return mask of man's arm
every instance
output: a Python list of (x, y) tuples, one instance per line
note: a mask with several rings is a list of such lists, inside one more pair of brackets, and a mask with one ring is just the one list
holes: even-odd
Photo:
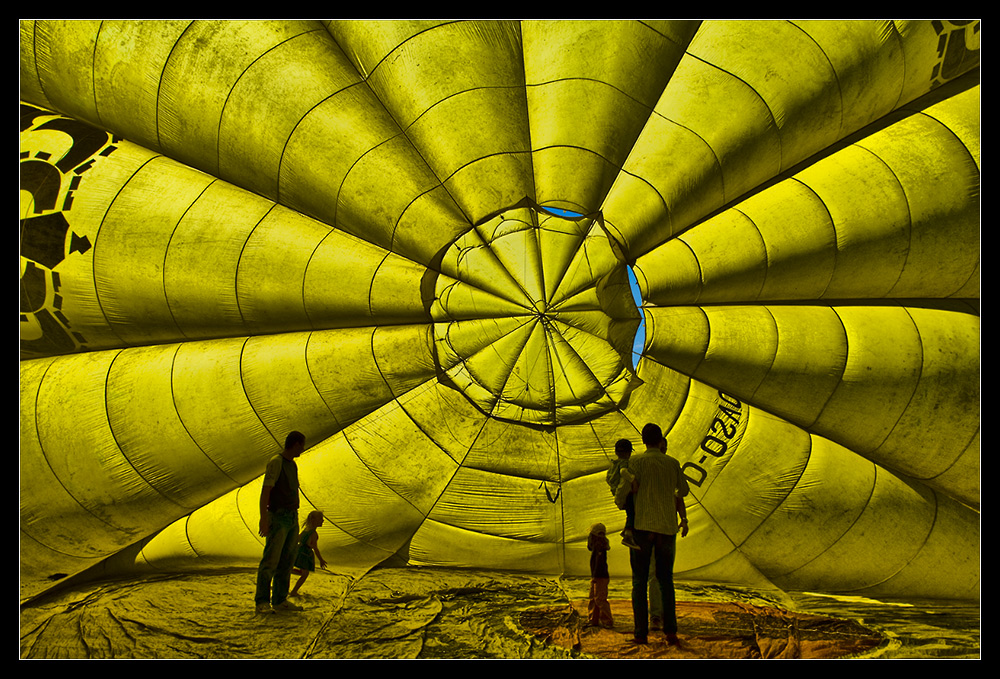
[(269, 518), (267, 510), (272, 486), (264, 485), (261, 490), (259, 510), (260, 510), (259, 535), (266, 538), (269, 533)]
[(683, 497), (675, 496), (675, 505), (677, 513), (680, 519), (680, 524), (681, 537), (685, 537), (688, 532), (688, 521), (687, 519), (685, 502)]
[(272, 489), (279, 479), (282, 469), (282, 461), (280, 456), (275, 456), (266, 464), (262, 485), (259, 508), (260, 517), (259, 534), (263, 537), (267, 537), (269, 533), (270, 523), (268, 513), (268, 508), (270, 496)]
[(681, 537), (685, 537), (688, 532), (688, 523), (684, 498), (689, 494), (690, 490), (689, 485), (686, 478), (678, 465), (677, 476), (677, 486), (675, 492), (675, 507), (680, 520)]

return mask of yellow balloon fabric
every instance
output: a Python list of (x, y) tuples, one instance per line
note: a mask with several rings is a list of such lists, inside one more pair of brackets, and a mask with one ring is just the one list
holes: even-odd
[[(334, 570), (358, 574), (384, 563), (587, 575), (589, 525), (624, 525), (605, 480), (616, 442), (657, 421), (690, 483), (690, 534), (679, 542), (678, 579), (868, 595), (973, 598), (979, 595), (979, 408), (980, 110), (978, 21), (517, 21), (27, 20), (21, 22), (20, 277), (20, 547), (22, 599), (84, 571), (118, 574), (256, 565), (262, 545), (256, 531), (261, 474), (289, 430), (305, 432), (308, 449), (299, 461), (304, 509), (323, 510), (322, 551)], [(611, 571), (628, 573), (627, 548), (611, 549)]]

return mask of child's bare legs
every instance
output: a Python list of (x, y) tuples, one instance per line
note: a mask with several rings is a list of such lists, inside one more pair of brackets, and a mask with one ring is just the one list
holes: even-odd
[(296, 569), (292, 569), (292, 573), (300, 576), (292, 589), (289, 593), (289, 596), (298, 596), (298, 590), (304, 583), (308, 577), (309, 572), (304, 570), (295, 568)]
[[(626, 501), (625, 509), (626, 517), (625, 525), (621, 535), (623, 539), (622, 543), (631, 549), (638, 549), (639, 547), (635, 541), (633, 536), (634, 516), (635, 511), (634, 506), (634, 495), (629, 495)], [(624, 475), (626, 470), (623, 470), (623, 477)]]

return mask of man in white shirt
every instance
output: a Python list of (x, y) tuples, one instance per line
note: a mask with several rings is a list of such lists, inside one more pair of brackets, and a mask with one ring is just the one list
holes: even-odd
[(650, 423), (642, 429), (642, 438), (647, 450), (631, 458), (629, 467), (635, 478), (631, 489), (634, 494), (635, 514), (634, 538), (640, 549), (629, 550), (633, 578), (632, 599), (634, 619), (634, 642), (647, 643), (649, 627), (648, 583), (651, 558), (655, 560), (655, 568), (662, 604), (663, 628), (669, 644), (678, 644), (673, 579), (673, 567), (676, 548), (676, 535), (680, 528), (683, 536), (688, 532), (683, 498), (690, 490), (677, 460), (666, 454), (666, 442), (658, 425)]

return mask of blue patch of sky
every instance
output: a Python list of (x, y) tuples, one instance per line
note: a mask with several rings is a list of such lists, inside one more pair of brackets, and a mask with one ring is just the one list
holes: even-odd
[(567, 210), (551, 207), (543, 207), (542, 209), (545, 211), (558, 216), (571, 218), (582, 217), (582, 214)]
[(643, 352), (646, 338), (646, 333), (645, 316), (642, 307), (642, 301), (639, 287), (637, 279), (632, 267), (628, 265), (627, 269), (630, 285), (632, 292), (633, 298), (639, 311), (641, 320), (633, 342), (633, 349), (632, 354), (633, 368), (636, 368)]
[[(642, 309), (642, 301), (637, 279), (631, 266), (627, 267), (630, 285), (635, 303), (639, 311), (641, 319), (640, 324), (633, 342), (632, 356), (633, 368), (637, 367), (640, 358), (644, 349), (646, 334), (645, 318)], [(584, 216), (581, 214), (566, 210), (550, 207), (545, 207), (544, 210), (555, 215), (563, 217), (574, 218)]]

